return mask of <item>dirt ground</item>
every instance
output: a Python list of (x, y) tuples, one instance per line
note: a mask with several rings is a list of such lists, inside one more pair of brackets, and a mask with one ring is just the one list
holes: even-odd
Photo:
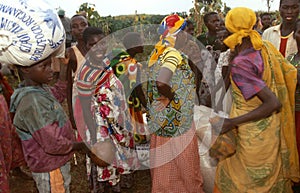
[[(85, 163), (85, 158), (83, 154), (76, 153), (77, 165), (74, 164), (74, 159), (72, 159), (71, 172), (72, 178), (70, 190), (71, 193), (89, 193), (88, 180), (87, 182)], [(151, 185), (150, 170), (141, 170), (134, 173), (134, 178), (135, 182), (131, 189), (122, 189), (122, 193), (151, 193)], [(11, 172), (10, 179), (10, 183), (11, 193), (38, 193), (33, 180), (24, 179), (19, 175)], [(106, 192), (111, 193), (107, 187)]]

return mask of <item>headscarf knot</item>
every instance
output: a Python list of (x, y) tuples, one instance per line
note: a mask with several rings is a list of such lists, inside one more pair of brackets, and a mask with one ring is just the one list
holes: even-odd
[(262, 39), (259, 33), (255, 30), (253, 28), (256, 22), (256, 15), (251, 9), (243, 7), (239, 7), (233, 9), (228, 12), (226, 17), (225, 20), (225, 25), (229, 32), (233, 33), (232, 34), (224, 40), (224, 43), (232, 50), (238, 45), (242, 43), (242, 39), (245, 37), (250, 37), (251, 42), (255, 50), (259, 50), (262, 48), (263, 42), (262, 44)]
[(158, 58), (163, 52), (167, 47), (174, 47), (176, 39), (176, 35), (186, 27), (186, 21), (181, 17), (176, 14), (171, 14), (173, 15), (166, 16), (162, 21), (160, 26), (158, 30), (158, 32), (161, 36), (160, 37), (160, 41), (155, 45), (155, 49), (150, 57), (148, 67), (152, 66), (158, 59)]

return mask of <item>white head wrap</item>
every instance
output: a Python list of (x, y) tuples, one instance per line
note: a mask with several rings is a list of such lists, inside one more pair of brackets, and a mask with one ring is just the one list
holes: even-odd
[(1, 0), (0, 5), (0, 63), (5, 63), (26, 66), (30, 66), (46, 58), (53, 53), (58, 57), (64, 57), (65, 47), (65, 34), (63, 26), (55, 10), (50, 7), (50, 5), (43, 0)]

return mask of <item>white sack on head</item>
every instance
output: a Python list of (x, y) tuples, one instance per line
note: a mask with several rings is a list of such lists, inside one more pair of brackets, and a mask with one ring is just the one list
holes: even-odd
[(65, 32), (62, 24), (55, 10), (51, 8), (49, 4), (43, 0), (1, 0), (0, 5), (0, 63), (5, 63), (26, 66), (30, 66), (35, 63), (46, 58), (53, 53), (58, 57), (64, 57), (65, 47)]

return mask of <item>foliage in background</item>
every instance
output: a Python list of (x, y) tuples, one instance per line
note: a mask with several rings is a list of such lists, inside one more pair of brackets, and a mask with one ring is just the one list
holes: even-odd
[(206, 26), (204, 24), (203, 17), (205, 13), (215, 11), (213, 12), (217, 12), (220, 16), (222, 18), (224, 18), (227, 13), (227, 12), (231, 9), (225, 5), (227, 4), (221, 1), (223, 0), (195, 0), (194, 3), (194, 7), (190, 9), (190, 12), (189, 19), (194, 22), (195, 26), (195, 32), (196, 36), (200, 35), (202, 33), (206, 32), (207, 30)]
[[(166, 15), (159, 15), (137, 14), (137, 13), (130, 15), (111, 16), (101, 17), (99, 13), (96, 11), (95, 4), (87, 3), (82, 3), (79, 9), (76, 13), (85, 12), (88, 20), (91, 26), (101, 27), (104, 32), (108, 34), (133, 26), (135, 26), (135, 31), (141, 32), (145, 37), (150, 38), (147, 34), (144, 34), (145, 31), (149, 32), (150, 30), (146, 28), (148, 24), (159, 24)], [(203, 21), (203, 17), (205, 13), (213, 11), (218, 12), (221, 18), (225, 18), (225, 16), (231, 8), (226, 5), (222, 0), (194, 0), (194, 7), (189, 10), (189, 13), (183, 12), (175, 12), (184, 18), (187, 18), (193, 22), (195, 26), (195, 35), (199, 35), (207, 31), (207, 29)], [(274, 20), (274, 24), (280, 23), (280, 16), (278, 11), (273, 12), (269, 12), (272, 14)], [(261, 0), (266, 1), (266, 5), (269, 11), (271, 3), (275, 0)], [(258, 11), (257, 13), (258, 15), (263, 11)], [(156, 30), (155, 28), (151, 30)]]

